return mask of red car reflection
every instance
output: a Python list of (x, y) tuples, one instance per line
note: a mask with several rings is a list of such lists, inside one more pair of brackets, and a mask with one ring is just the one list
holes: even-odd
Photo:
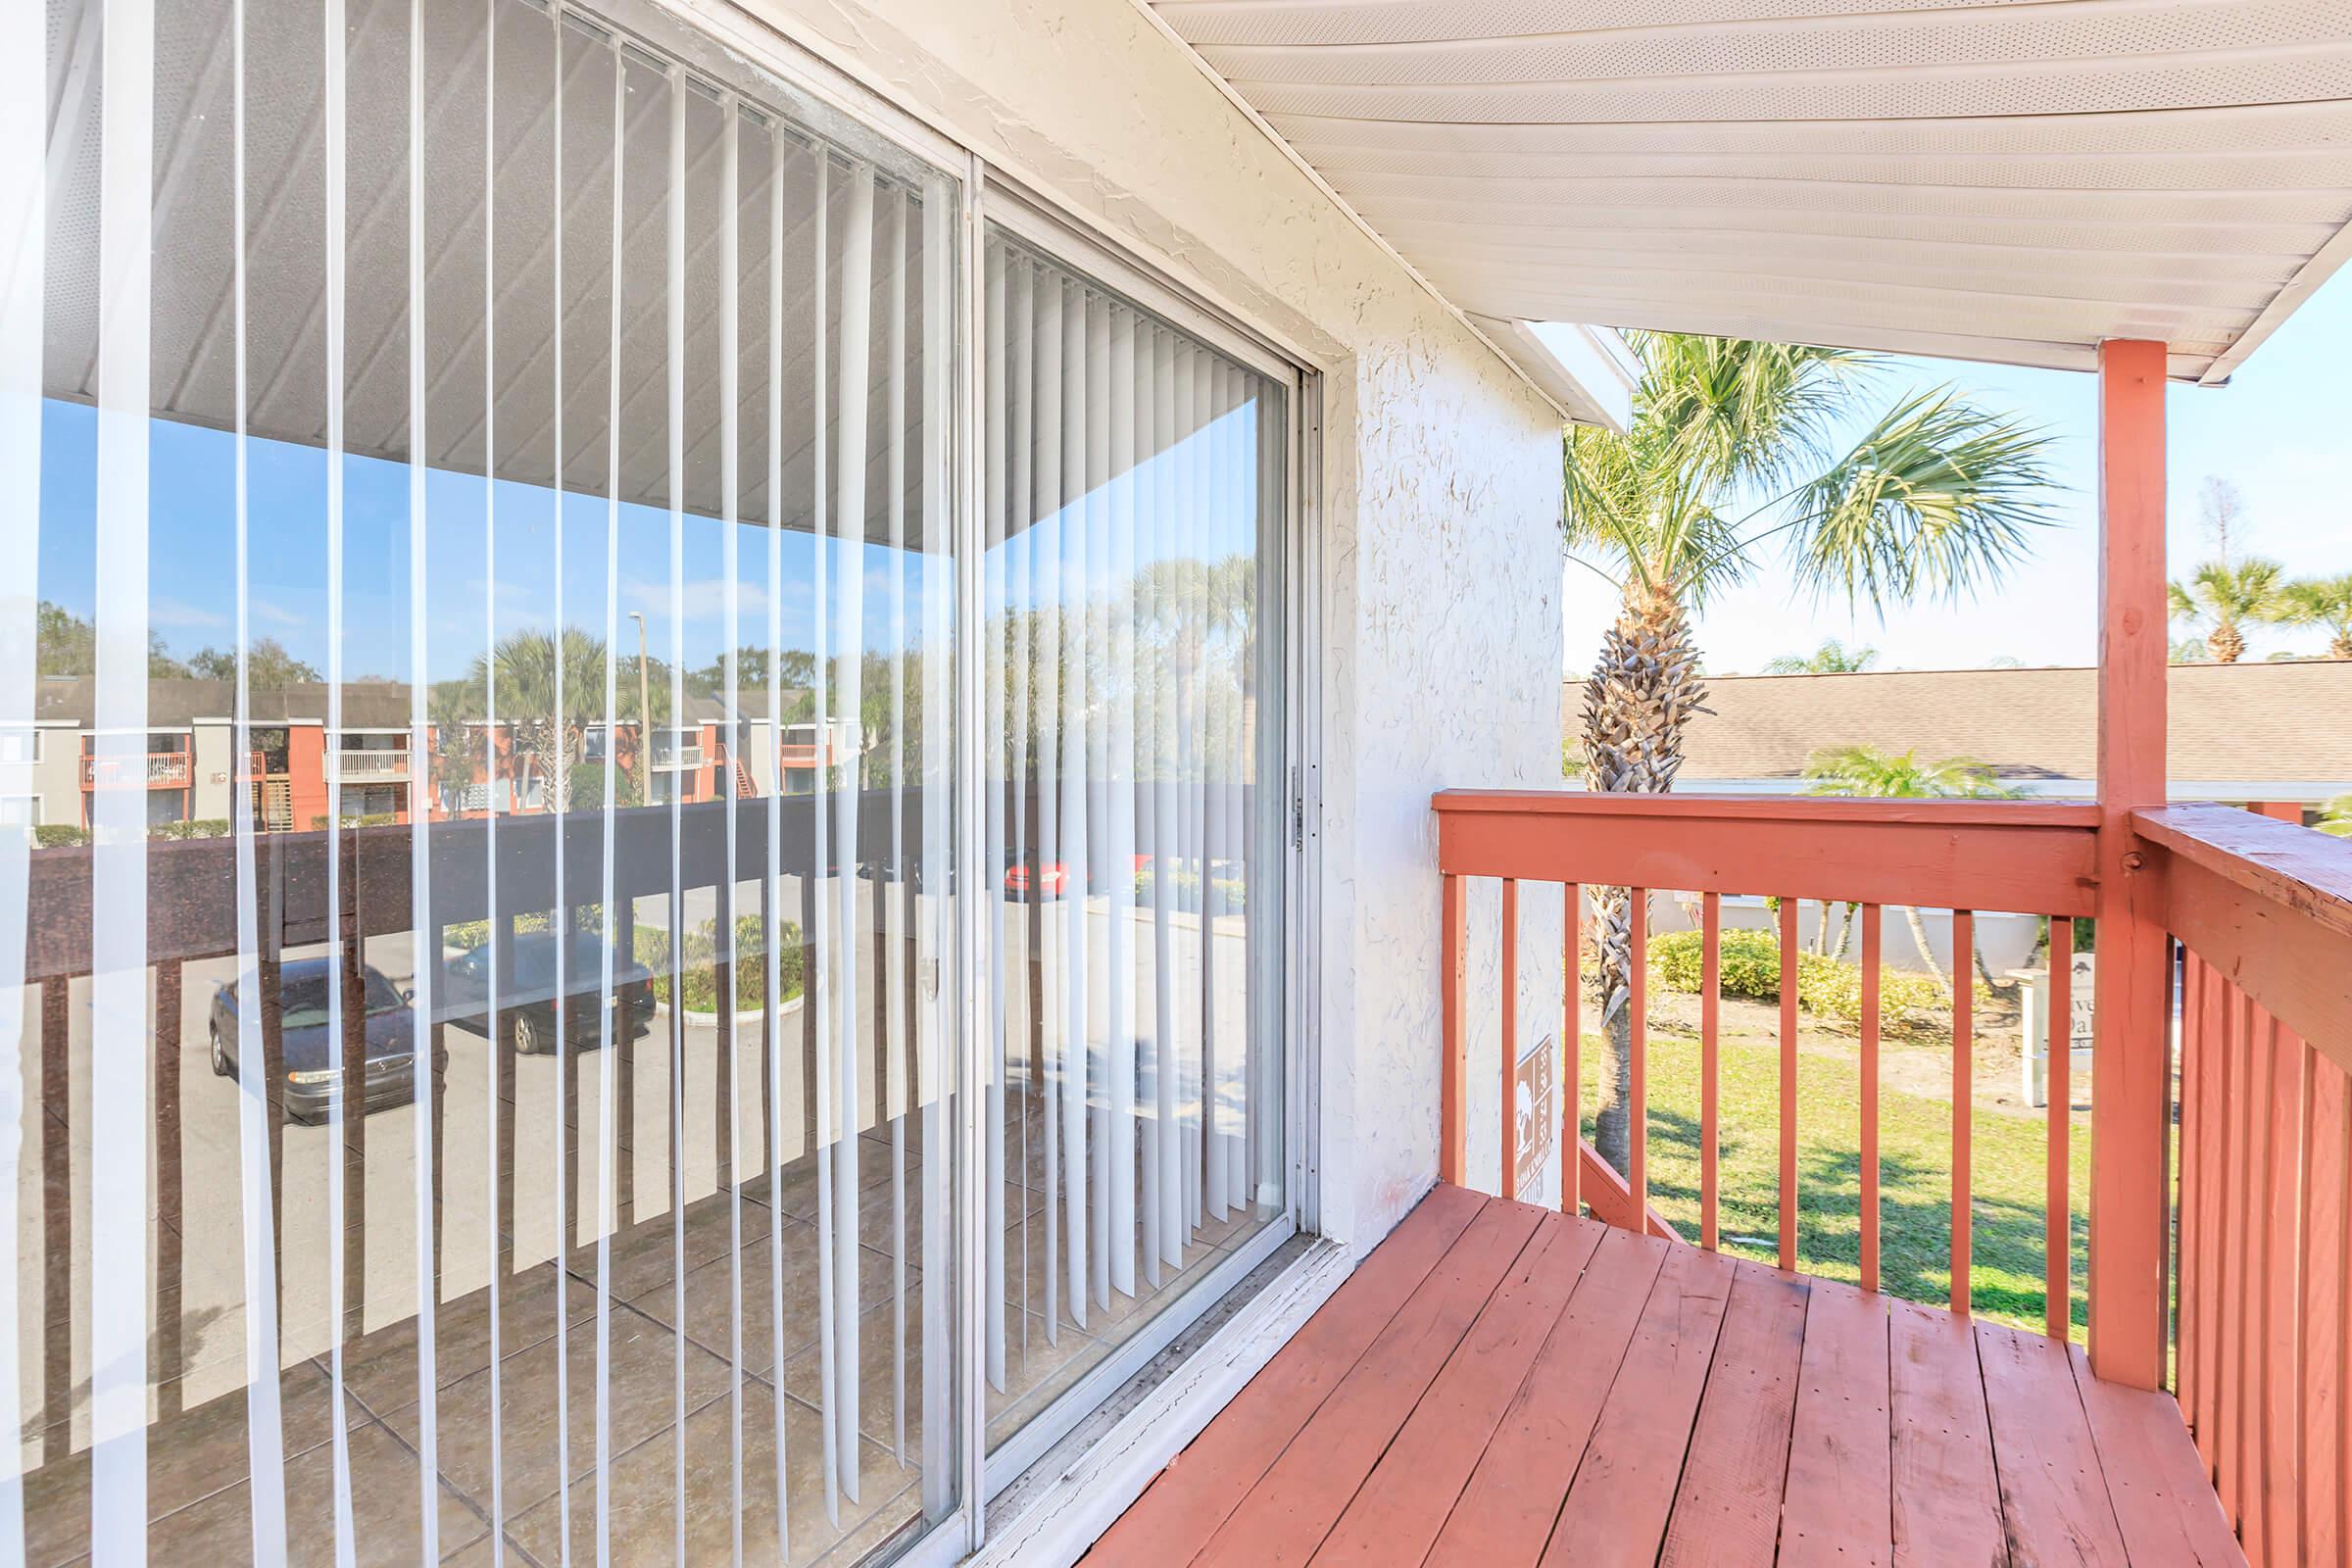
[(1065, 864), (1057, 859), (1041, 863), (1027, 859), (1011, 859), (1004, 872), (1004, 889), (1008, 896), (1020, 899), (1047, 899), (1064, 897), (1067, 891), (1068, 873)]

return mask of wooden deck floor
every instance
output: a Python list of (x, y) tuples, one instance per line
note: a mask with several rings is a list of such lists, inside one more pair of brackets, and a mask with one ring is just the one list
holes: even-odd
[(1088, 1562), (1112, 1565), (1355, 1563), (1759, 1565), (2243, 1563), (2172, 1398), (2096, 1381), (2081, 1354), (2046, 1339), (1448, 1187), (1436, 1189), (1095, 1546)]

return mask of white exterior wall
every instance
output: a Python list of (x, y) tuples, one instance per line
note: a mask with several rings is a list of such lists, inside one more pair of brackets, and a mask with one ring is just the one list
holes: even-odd
[[(827, 61), (1069, 208), (1303, 356), (1323, 372), (1324, 683), (1321, 1229), (1359, 1246), (1380, 1238), (1436, 1178), (1439, 1047), (1439, 896), (1430, 792), (1445, 786), (1550, 785), (1559, 778), (1559, 414), (1356, 225), (1130, 0), (745, 0), (748, 9)], [(1530, 890), (1523, 1037), (1541, 1038), (1558, 1000), (1558, 907)], [(1494, 1177), (1498, 1088), (1490, 1028), (1472, 1082), (1473, 1149)], [(1490, 938), (1472, 974), (1494, 971)]]

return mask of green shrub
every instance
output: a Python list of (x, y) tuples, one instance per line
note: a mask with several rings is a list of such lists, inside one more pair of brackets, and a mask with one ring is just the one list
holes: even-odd
[(42, 848), (84, 847), (90, 843), (90, 834), (86, 828), (71, 824), (40, 824), (33, 827), (32, 832), (35, 845)]
[[(389, 826), (398, 822), (398, 812), (376, 812), (371, 813), (346, 813), (342, 819), (344, 828)], [(328, 825), (328, 817), (324, 812), (312, 815), (311, 824), (313, 830), (324, 830)]]
[(226, 818), (207, 818), (157, 824), (149, 828), (150, 839), (170, 841), (225, 837), (231, 832), (231, 824)]
[[(1169, 872), (1170, 907), (1182, 911), (1199, 911), (1201, 901), (1201, 882), (1199, 872), (1178, 869)], [(1209, 887), (1215, 902), (1214, 914), (1236, 914), (1245, 912), (1247, 907), (1247, 884), (1240, 878), (1212, 878)], [(1139, 908), (1152, 908), (1154, 893), (1154, 871), (1146, 869), (1137, 872), (1134, 881), (1136, 903)]]
[[(1733, 929), (1719, 932), (1720, 992), (1725, 995), (1777, 1003), (1780, 996), (1780, 958), (1778, 939), (1773, 933)], [(1798, 954), (1798, 1002), (1806, 1011), (1852, 1021), (1861, 1014), (1861, 972), (1859, 967), (1819, 954)], [(1883, 969), (1879, 980), (1883, 1019), (1904, 1021), (1912, 1014), (1947, 1014), (1951, 1004), (1950, 987), (1929, 976)], [(1697, 992), (1703, 965), (1702, 934), (1695, 930), (1654, 936), (1647, 945), (1651, 971), (1662, 990)]]
[[(707, 921), (687, 933), (682, 956), (684, 1007), (693, 1011), (719, 1010), (715, 921)], [(735, 920), (733, 1005), (737, 1012), (764, 1006), (765, 985), (764, 934), (759, 914), (746, 914)], [(654, 972), (653, 990), (659, 1001), (669, 1002), (671, 993), (669, 934), (658, 927), (638, 926), (635, 939), (636, 960)], [(803, 994), (805, 951), (798, 923), (783, 922), (776, 966), (783, 1000), (788, 1002)]]

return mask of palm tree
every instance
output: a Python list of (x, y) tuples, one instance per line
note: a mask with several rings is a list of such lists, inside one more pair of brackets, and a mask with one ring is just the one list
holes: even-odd
[[(1949, 758), (1931, 762), (1920, 761), (1914, 750), (1895, 755), (1866, 744), (1817, 751), (1807, 761), (1803, 774), (1810, 782), (1807, 795), (1911, 799), (1993, 799), (2013, 797), (2016, 792), (1998, 784), (1988, 767), (1967, 758)], [(1916, 947), (1936, 979), (1948, 980), (1933, 955), (1919, 908), (1906, 906), (1904, 910)], [(1982, 974), (1982, 956), (1971, 955)]]
[(1880, 654), (1876, 648), (1864, 646), (1847, 650), (1837, 638), (1826, 639), (1811, 655), (1785, 655), (1774, 659), (1765, 665), (1766, 674), (1836, 674), (1864, 672), (1876, 664)]
[(2170, 613), (2176, 619), (2208, 626), (2204, 641), (2214, 662), (2235, 663), (2245, 652), (2244, 624), (2278, 620), (2286, 611), (2282, 593), (2282, 569), (2277, 562), (2251, 557), (2235, 565), (2219, 559), (2198, 565), (2188, 582), (2173, 581), (2169, 586)]
[[(1879, 612), (1928, 597), (1955, 598), (1997, 580), (2025, 552), (2032, 527), (2048, 521), (2044, 434), (1968, 404), (1949, 386), (1904, 396), (1880, 410), (1857, 441), (1842, 440), (1885, 362), (1857, 351), (1666, 334), (1634, 337), (1642, 368), (1626, 435), (1575, 427), (1565, 441), (1566, 536), (1573, 558), (1609, 580), (1622, 600), (1586, 687), (1582, 723), (1587, 787), (1607, 792), (1668, 792), (1683, 760), (1683, 731), (1706, 700), (1690, 619), (1712, 593), (1744, 577), (1768, 549), (1778, 548), (1799, 589)], [(1603, 1155), (1622, 1158), (1629, 1092), (1630, 904), (1624, 890), (1595, 889), (1600, 994), (1618, 1090), (1598, 1128)]]
[(2329, 630), (2328, 657), (2339, 660), (2352, 660), (2352, 572), (2331, 577), (2303, 579), (2288, 583), (2280, 592), (2282, 621), (2293, 624), (2317, 624)]
[(2320, 818), (2316, 825), (2318, 831), (2336, 837), (2352, 838), (2352, 793), (2332, 798), (2322, 805)]
[[(553, 810), (571, 808), (571, 772), (581, 757), (588, 726), (603, 719), (608, 672), (608, 651), (605, 642), (578, 627), (565, 626), (559, 637), (540, 630), (517, 631), (498, 643), (490, 655), (476, 655), (467, 680), (479, 692), (496, 676), (499, 719), (514, 735), (515, 751), (538, 754), (549, 768)], [(562, 693), (561, 713), (558, 703), (559, 674)]]

